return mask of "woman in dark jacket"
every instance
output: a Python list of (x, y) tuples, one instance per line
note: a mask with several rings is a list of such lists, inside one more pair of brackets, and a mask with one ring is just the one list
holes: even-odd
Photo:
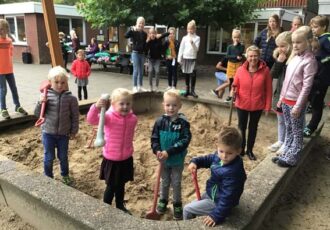
[(261, 59), (265, 61), (267, 65), (270, 69), (274, 63), (273, 52), (276, 47), (275, 38), (276, 40), (277, 35), (281, 33), (282, 32), (282, 28), (280, 26), (280, 20), (279, 15), (275, 14), (270, 17), (269, 16), (267, 28), (261, 31), (254, 41), (254, 44), (262, 50), (261, 55)]

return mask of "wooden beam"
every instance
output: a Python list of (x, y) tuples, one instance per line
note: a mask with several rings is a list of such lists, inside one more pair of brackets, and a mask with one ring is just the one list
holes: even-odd
[(51, 58), (52, 66), (60, 66), (64, 67), (63, 57), (58, 34), (58, 31), (56, 19), (54, 8), (53, 0), (42, 0), (43, 13), (45, 24), (48, 41)]

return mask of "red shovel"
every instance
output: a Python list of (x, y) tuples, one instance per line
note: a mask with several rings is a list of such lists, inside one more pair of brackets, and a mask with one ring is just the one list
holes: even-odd
[(46, 104), (47, 96), (47, 91), (49, 87), (50, 89), (50, 85), (49, 80), (46, 80), (42, 82), (39, 89), (41, 90), (39, 91), (43, 93), (44, 100), (42, 102), (40, 115), (38, 120), (36, 121), (35, 126), (37, 127), (44, 123), (45, 119), (44, 116)]
[(154, 187), (154, 196), (152, 209), (146, 214), (146, 219), (155, 220), (160, 220), (160, 216), (161, 217), (156, 211), (156, 208), (158, 196), (160, 183), (160, 179), (163, 166), (163, 164), (160, 160), (158, 167), (157, 168), (157, 174), (156, 183)]
[(193, 181), (196, 194), (197, 198), (197, 200), (201, 200), (200, 190), (199, 187), (197, 177), (197, 171), (193, 171), (192, 173), (192, 177)]

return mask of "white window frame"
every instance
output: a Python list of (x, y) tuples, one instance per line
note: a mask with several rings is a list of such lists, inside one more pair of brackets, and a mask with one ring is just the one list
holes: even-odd
[(68, 19), (69, 21), (69, 31), (71, 31), (73, 27), (72, 26), (72, 19), (78, 19), (82, 20), (82, 27), (83, 31), (82, 32), (83, 36), (82, 40), (81, 38), (79, 38), (80, 40), (80, 44), (85, 46), (86, 44), (87, 46), (86, 31), (86, 23), (84, 19), (82, 18), (73, 17), (69, 17), (57, 16), (56, 19)]
[[(5, 16), (6, 21), (9, 18), (13, 18), (14, 20), (15, 30), (15, 34), (14, 34), (16, 39), (18, 39), (18, 32), (17, 21), (17, 17), (23, 17), (24, 19), (24, 30), (26, 35), (25, 17), (24, 14), (18, 14), (16, 15), (9, 15)], [(16, 41), (18, 40), (13, 41), (13, 45), (25, 45), (29, 44), (27, 43), (27, 39), (26, 37), (26, 41)], [(10, 31), (7, 32), (10, 33)]]

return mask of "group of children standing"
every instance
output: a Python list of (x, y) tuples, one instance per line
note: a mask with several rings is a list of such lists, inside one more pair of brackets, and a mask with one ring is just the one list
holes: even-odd
[[(196, 98), (199, 96), (195, 93), (196, 75), (194, 73), (197, 55), (200, 43), (200, 37), (196, 35), (196, 24), (194, 20), (190, 21), (187, 26), (187, 35), (183, 37), (180, 44), (175, 38), (175, 28), (169, 27), (168, 32), (161, 35), (158, 35), (155, 28), (151, 28), (147, 34), (144, 30), (145, 20), (143, 17), (139, 17), (136, 22), (136, 25), (130, 28), (130, 29), (125, 35), (126, 38), (130, 38), (132, 42), (133, 81), (133, 92), (146, 91), (143, 87), (143, 75), (145, 55), (148, 57), (148, 64), (149, 90), (151, 91), (158, 90), (159, 82), (159, 70), (161, 58), (164, 50), (165, 50), (165, 56), (168, 73), (168, 87), (166, 90), (173, 88), (175, 89), (177, 84), (177, 67), (179, 63), (185, 77), (186, 87), (186, 91), (184, 95), (186, 97), (190, 95)], [(162, 39), (168, 36), (168, 37), (163, 46)], [(153, 83), (153, 76), (156, 80), (155, 89)]]

